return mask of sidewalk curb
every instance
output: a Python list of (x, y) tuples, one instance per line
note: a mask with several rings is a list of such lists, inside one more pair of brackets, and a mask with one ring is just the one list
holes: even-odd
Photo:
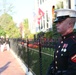
[(25, 73), (25, 75), (33, 75), (32, 72), (29, 71), (28, 73), (28, 68), (26, 66), (22, 61), (12, 49), (10, 49), (11, 54), (12, 53), (19, 63), (21, 67)]

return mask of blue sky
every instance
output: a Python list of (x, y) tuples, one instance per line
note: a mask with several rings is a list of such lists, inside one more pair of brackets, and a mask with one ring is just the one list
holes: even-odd
[(32, 14), (34, 10), (34, 0), (9, 0), (12, 1), (14, 8), (13, 8), (15, 12), (13, 15), (13, 19), (17, 22), (19, 23), (20, 22), (24, 19), (30, 17)]
[[(33, 15), (33, 11), (34, 11), (34, 0), (0, 0), (0, 4), (1, 6), (0, 6), (0, 9), (2, 9), (3, 10), (3, 3), (5, 2), (5, 3), (8, 3), (7, 6), (9, 6), (11, 4), (13, 5), (13, 9), (12, 10), (15, 12), (13, 14), (10, 14), (13, 18), (15, 22), (19, 23), (22, 21), (26, 18), (30, 17), (31, 15)], [(0, 16), (2, 13), (0, 12)], [(3, 1), (5, 1), (3, 2)]]

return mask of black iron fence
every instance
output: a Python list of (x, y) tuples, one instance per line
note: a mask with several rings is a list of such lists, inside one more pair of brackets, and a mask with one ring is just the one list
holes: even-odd
[(47, 40), (49, 41), (41, 39), (37, 40), (33, 40), (29, 41), (29, 40), (15, 39), (10, 39), (10, 46), (13, 51), (14, 49), (14, 51), (23, 61), (23, 63), (27, 65), (28, 69), (28, 71), (31, 70), (34, 74), (35, 75), (46, 75), (47, 68), (48, 68), (53, 59), (54, 50), (56, 42), (55, 40)]

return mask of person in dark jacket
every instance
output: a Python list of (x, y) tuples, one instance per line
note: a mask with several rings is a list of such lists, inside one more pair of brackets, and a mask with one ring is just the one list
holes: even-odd
[(5, 39), (4, 36), (1, 36), (0, 42), (1, 46), (1, 48), (0, 49), (2, 53), (4, 50), (5, 43)]
[(9, 47), (10, 43), (9, 38), (6, 37), (5, 42), (5, 49), (9, 51), (11, 49)]
[(56, 49), (54, 55), (54, 59), (52, 63), (50, 65), (47, 71), (47, 74), (45, 75), (76, 75), (76, 36), (74, 32), (73, 31), (76, 20), (76, 10), (68, 9), (59, 9), (55, 11), (56, 15), (56, 20), (55, 18), (54, 23), (56, 23), (57, 32), (59, 32), (60, 33), (62, 38), (61, 41), (59, 41), (56, 47)]

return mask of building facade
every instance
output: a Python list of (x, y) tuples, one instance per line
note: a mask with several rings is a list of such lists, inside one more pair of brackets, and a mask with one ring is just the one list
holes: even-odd
[[(46, 32), (50, 30), (52, 30), (53, 22), (53, 8), (55, 5), (55, 9), (63, 8), (67, 9), (68, 8), (76, 10), (76, 0), (52, 0), (54, 1), (48, 0), (35, 0), (35, 4), (34, 13), (34, 17), (32, 23), (29, 25), (31, 25), (31, 29), (30, 29), (32, 33), (41, 32), (41, 31)], [(40, 23), (39, 25), (37, 21), (39, 20), (37, 20), (38, 16), (39, 13), (38, 12), (39, 7), (44, 13), (44, 17), (43, 15), (42, 18), (40, 19)], [(33, 28), (32, 29), (32, 27), (33, 27)]]

